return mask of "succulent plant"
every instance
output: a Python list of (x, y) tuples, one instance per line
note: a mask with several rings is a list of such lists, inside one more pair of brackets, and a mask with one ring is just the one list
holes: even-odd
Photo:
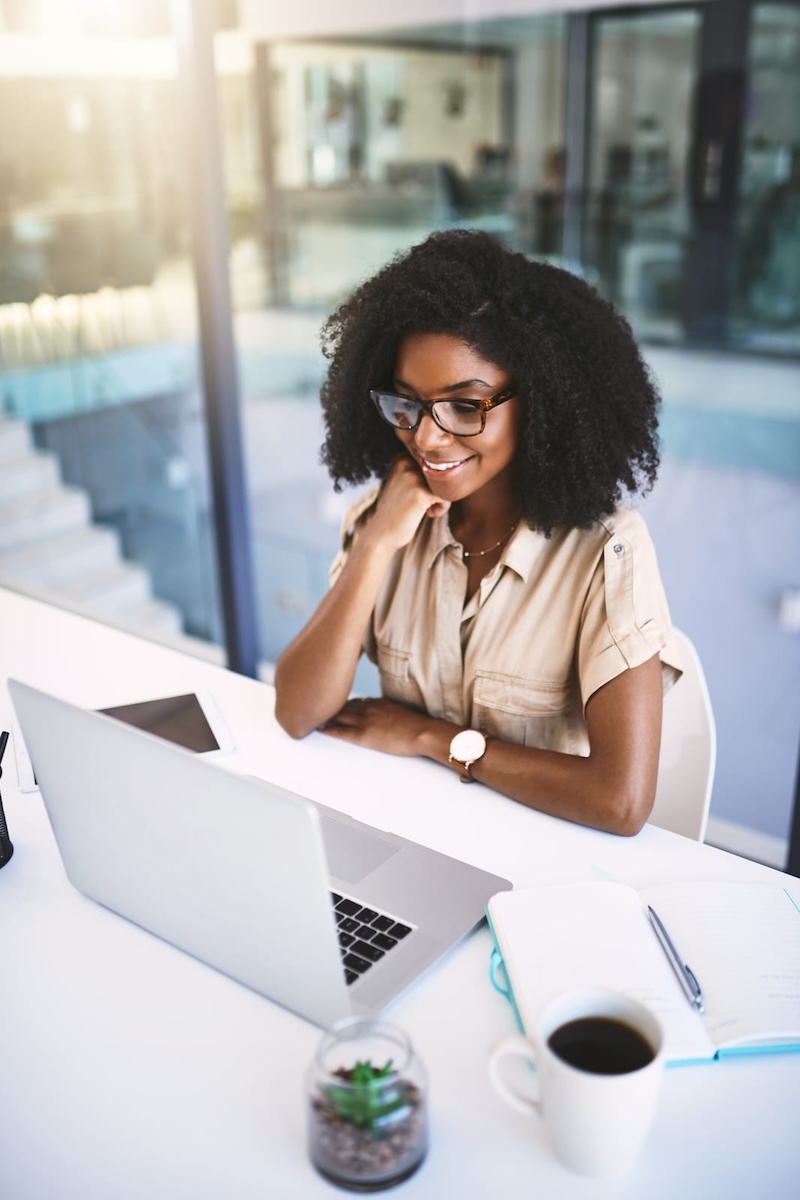
[(370, 1127), (377, 1137), (381, 1132), (381, 1125), (387, 1117), (407, 1107), (408, 1102), (405, 1088), (393, 1068), (393, 1060), (389, 1059), (381, 1068), (375, 1068), (369, 1060), (359, 1061), (351, 1068), (339, 1068), (334, 1074), (342, 1080), (342, 1085), (330, 1084), (326, 1089), (327, 1099), (341, 1119), (359, 1127)]

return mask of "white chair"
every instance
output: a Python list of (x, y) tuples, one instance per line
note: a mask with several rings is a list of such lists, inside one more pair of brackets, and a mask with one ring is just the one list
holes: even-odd
[(705, 834), (716, 762), (716, 730), (712, 707), (701, 662), (692, 641), (681, 631), (674, 631), (683, 662), (684, 673), (664, 698), (661, 749), (655, 803), (649, 819), (653, 824), (702, 842)]

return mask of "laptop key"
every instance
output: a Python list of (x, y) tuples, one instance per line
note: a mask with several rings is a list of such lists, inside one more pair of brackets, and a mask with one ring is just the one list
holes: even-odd
[(351, 970), (345, 968), (345, 976), (346, 984), (349, 985), (355, 982), (360, 976), (355, 972)]
[(379, 960), (387, 952), (395, 947), (398, 941), (412, 932), (412, 927), (386, 914), (366, 906), (359, 902), (332, 891), (339, 936), (343, 956), (349, 949), (357, 952), (356, 956), (371, 963)]
[(354, 943), (352, 949), (356, 954), (368, 959), (374, 963), (384, 956), (385, 951), (371, 944), (359, 940)]
[(385, 951), (391, 950), (395, 946), (397, 945), (397, 940), (383, 933), (378, 932), (374, 937), (371, 944), (380, 948)]
[(360, 974), (366, 971), (372, 964), (372, 963), (354, 953), (348, 952), (343, 958), (344, 966)]

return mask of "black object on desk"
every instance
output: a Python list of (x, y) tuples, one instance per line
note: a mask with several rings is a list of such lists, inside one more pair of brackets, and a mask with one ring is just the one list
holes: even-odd
[[(2, 797), (0, 797), (0, 869), (9, 861), (13, 854), (13, 845), (9, 837), (2, 802)], [(0, 777), (2, 777), (2, 761), (9, 738), (9, 733), (3, 730), (0, 734)]]
[(788, 856), (784, 870), (793, 876), (800, 877), (800, 757), (799, 755), (795, 784), (795, 792), (788, 846)]

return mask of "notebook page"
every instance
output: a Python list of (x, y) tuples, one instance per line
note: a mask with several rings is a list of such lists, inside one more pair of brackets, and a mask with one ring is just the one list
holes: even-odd
[(800, 1046), (800, 912), (780, 885), (703, 882), (659, 885), (642, 889), (642, 898), (657, 910), (682, 956), (696, 974), (707, 1005), (703, 1020), (713, 1041), (720, 1049), (775, 1044)]
[(638, 892), (624, 884), (596, 881), (510, 891), (493, 897), (488, 906), (489, 915), (523, 1027), (533, 1029), (539, 1011), (553, 995), (572, 989), (604, 987), (625, 991), (642, 1000), (659, 1015), (665, 1030), (667, 1060), (681, 1061), (713, 1058), (714, 1046), (678, 984), (653, 931)]

